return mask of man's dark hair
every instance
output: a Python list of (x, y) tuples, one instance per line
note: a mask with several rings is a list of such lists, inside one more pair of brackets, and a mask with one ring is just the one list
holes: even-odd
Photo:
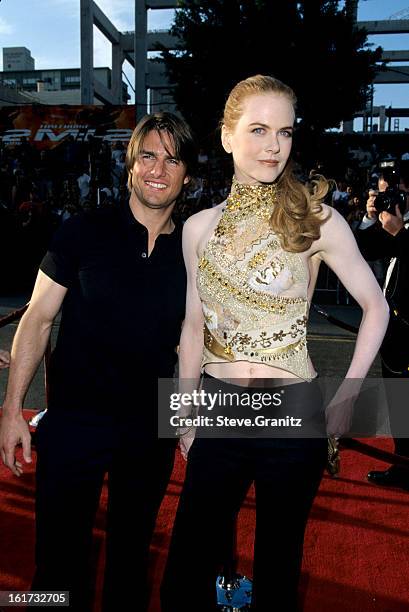
[(194, 137), (191, 129), (187, 123), (181, 118), (172, 113), (166, 111), (148, 115), (141, 119), (135, 128), (128, 145), (125, 162), (128, 174), (128, 187), (131, 191), (131, 171), (139, 154), (143, 149), (144, 141), (147, 135), (152, 131), (156, 131), (161, 138), (162, 133), (167, 133), (171, 139), (174, 145), (174, 151), (168, 151), (168, 154), (173, 156), (178, 160), (185, 164), (187, 175), (192, 177), (195, 173), (198, 153)]

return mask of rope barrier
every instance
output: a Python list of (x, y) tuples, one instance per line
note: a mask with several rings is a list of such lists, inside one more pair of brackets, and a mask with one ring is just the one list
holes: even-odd
[(2, 317), (0, 317), (0, 328), (2, 328), (11, 323), (21, 318), (21, 317), (27, 309), (29, 305), (29, 303), (26, 304), (26, 305)]

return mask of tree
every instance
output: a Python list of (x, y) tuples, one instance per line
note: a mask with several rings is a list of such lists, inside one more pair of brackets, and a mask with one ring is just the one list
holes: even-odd
[(275, 76), (292, 86), (298, 97), (298, 114), (305, 126), (317, 133), (329, 128), (338, 126), (341, 121), (351, 119), (355, 112), (365, 107), (370, 96), (370, 87), (381, 59), (382, 48), (370, 49), (365, 31), (356, 27), (344, 9), (340, 9), (338, 0), (202, 0), (184, 0), (177, 12), (170, 32), (180, 40), (176, 52), (160, 48), (170, 80), (175, 84), (174, 98), (179, 109), (202, 138), (214, 132), (222, 113), (227, 94), (236, 82), (253, 74), (261, 73)]

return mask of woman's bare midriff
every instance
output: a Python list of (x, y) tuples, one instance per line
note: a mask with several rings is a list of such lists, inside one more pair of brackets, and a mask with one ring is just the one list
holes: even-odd
[[(265, 385), (272, 386), (292, 384), (304, 382), (305, 380), (286, 370), (262, 364), (245, 361), (236, 361), (227, 363), (221, 362), (205, 364), (204, 371), (208, 374), (220, 380), (244, 386), (263, 386)], [(308, 360), (311, 374), (311, 378), (315, 378), (317, 374), (309, 357)]]

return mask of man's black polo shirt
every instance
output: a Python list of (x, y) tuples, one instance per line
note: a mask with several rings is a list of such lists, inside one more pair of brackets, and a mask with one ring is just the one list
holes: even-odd
[(148, 231), (134, 217), (127, 203), (116, 209), (92, 212), (74, 217), (63, 224), (56, 233), (49, 251), (42, 261), (40, 269), (55, 282), (68, 288), (63, 304), (60, 328), (56, 346), (51, 358), (49, 407), (54, 410), (81, 410), (89, 412), (138, 411), (151, 399), (155, 406), (147, 406), (148, 410), (156, 409), (155, 389), (157, 377), (172, 377), (177, 356), (175, 350), (178, 345), (185, 308), (186, 277), (181, 245), (181, 227), (176, 227), (172, 233), (159, 235), (152, 253), (148, 258)]

